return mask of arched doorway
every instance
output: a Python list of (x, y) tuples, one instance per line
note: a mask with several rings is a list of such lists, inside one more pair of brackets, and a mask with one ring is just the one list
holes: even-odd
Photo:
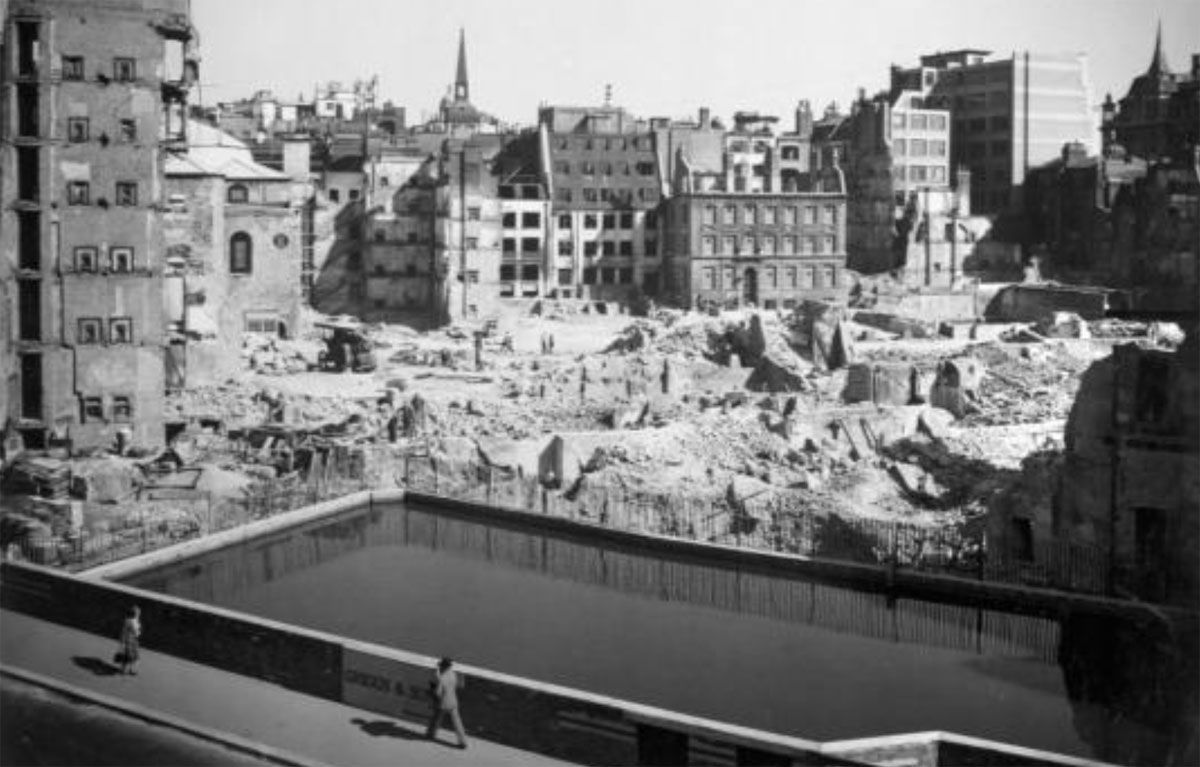
[(758, 294), (757, 271), (753, 268), (747, 268), (744, 273), (742, 283), (742, 299), (744, 304), (751, 305), (758, 305)]

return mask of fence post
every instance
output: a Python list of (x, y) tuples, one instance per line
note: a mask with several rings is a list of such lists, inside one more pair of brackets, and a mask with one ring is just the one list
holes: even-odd
[(489, 463), (488, 467), (486, 493), (486, 502), (488, 506), (492, 506), (493, 496), (494, 474), (494, 469)]
[(439, 493), (439, 484), (440, 486), (438, 467), (436, 459), (432, 455), (430, 458), (433, 471), (434, 483), (434, 493), (435, 495)]

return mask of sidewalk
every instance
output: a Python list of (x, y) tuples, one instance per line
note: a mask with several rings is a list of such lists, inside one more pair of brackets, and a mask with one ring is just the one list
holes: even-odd
[(422, 726), (303, 695), (276, 685), (206, 667), (163, 654), (143, 651), (136, 676), (113, 675), (106, 667), (116, 648), (116, 641), (31, 618), (23, 614), (0, 610), (0, 663), (56, 679), (81, 690), (90, 691), (214, 730), (232, 734), (311, 760), (350, 767), (373, 765), (548, 765), (565, 763), (474, 738), (466, 752), (452, 747), (453, 733), (443, 730), (438, 744), (424, 739)]

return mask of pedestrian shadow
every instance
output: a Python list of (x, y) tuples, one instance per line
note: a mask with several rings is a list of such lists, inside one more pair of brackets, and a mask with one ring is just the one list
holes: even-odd
[(98, 676), (111, 676), (119, 674), (121, 669), (107, 661), (97, 657), (74, 656), (72, 660), (75, 665), (88, 671)]
[(358, 717), (350, 721), (357, 726), (365, 733), (373, 737), (390, 737), (411, 740), (426, 740), (424, 735), (400, 726), (393, 721), (385, 720), (367, 721)]

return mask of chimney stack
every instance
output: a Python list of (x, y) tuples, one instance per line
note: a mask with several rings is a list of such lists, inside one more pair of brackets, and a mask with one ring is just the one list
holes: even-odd
[(803, 137), (811, 136), (813, 121), (811, 107), (807, 100), (801, 100), (798, 104), (795, 114), (795, 133)]
[(699, 127), (702, 129), (707, 129), (711, 127), (711, 118), (710, 109), (707, 107), (701, 107), (699, 110)]

